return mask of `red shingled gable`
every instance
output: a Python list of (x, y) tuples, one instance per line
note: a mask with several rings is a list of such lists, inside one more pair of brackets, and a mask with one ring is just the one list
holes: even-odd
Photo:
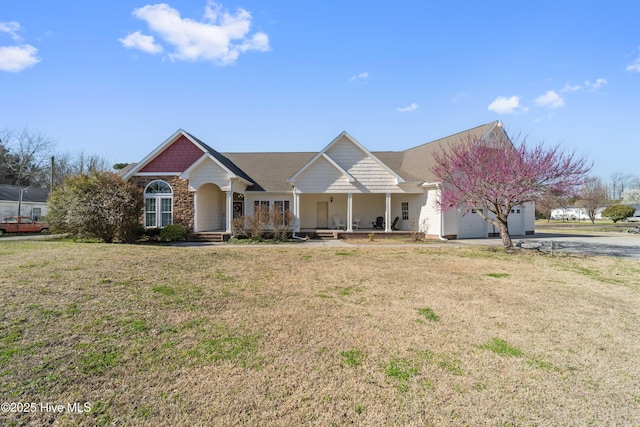
[(190, 141), (183, 135), (139, 171), (140, 172), (183, 172), (205, 153)]

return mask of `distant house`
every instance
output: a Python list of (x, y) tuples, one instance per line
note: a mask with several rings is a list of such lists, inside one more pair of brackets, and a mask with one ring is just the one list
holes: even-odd
[[(162, 227), (168, 224), (181, 223), (194, 232), (213, 231), (231, 234), (233, 217), (253, 215), (257, 206), (291, 212), (295, 221), (294, 232), (301, 233), (325, 229), (339, 229), (346, 234), (366, 230), (388, 233), (420, 229), (429, 235), (451, 238), (484, 238), (497, 235), (497, 230), (472, 210), (456, 209), (441, 212), (437, 205), (442, 184), (430, 172), (434, 154), (450, 144), (469, 138), (490, 142), (496, 139), (509, 141), (501, 122), (493, 122), (402, 151), (371, 151), (346, 132), (342, 132), (319, 152), (303, 152), (221, 153), (183, 130), (178, 130), (140, 161), (122, 172), (123, 177), (144, 190), (143, 222), (146, 227)], [(509, 230), (512, 235), (534, 234), (534, 204), (527, 203), (514, 208), (509, 218)]]
[[(588, 213), (586, 208), (578, 207), (566, 207), (562, 208), (558, 208), (552, 209), (550, 215), (550, 219), (555, 220), (566, 220), (575, 221), (590, 220)], [(606, 207), (600, 207), (596, 211), (595, 219), (602, 219), (601, 213)]]
[(9, 185), (0, 184), (0, 218), (18, 215), (28, 216), (35, 220), (39, 220), (43, 216), (47, 214), (47, 200), (49, 193), (48, 189)]

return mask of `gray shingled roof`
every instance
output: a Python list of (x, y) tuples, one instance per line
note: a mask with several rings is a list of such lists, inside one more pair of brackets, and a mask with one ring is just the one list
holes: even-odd
[(433, 182), (437, 179), (433, 175), (430, 170), (434, 163), (434, 154), (438, 153), (449, 145), (465, 141), (471, 138), (475, 140), (483, 136), (496, 125), (497, 122), (491, 122), (462, 132), (408, 149), (403, 152), (403, 158), (401, 167), (401, 171), (420, 178), (423, 182)]
[(202, 141), (196, 137), (192, 135), (187, 132), (183, 132), (186, 134), (197, 142), (203, 147), (215, 158), (228, 169), (236, 175), (241, 177), (246, 180), (255, 184), (257, 183), (251, 179), (245, 172), (226, 157), (217, 151), (212, 148)]
[(19, 201), (21, 189), (25, 189), (22, 196), (22, 200), (25, 202), (35, 202), (46, 203), (49, 193), (49, 189), (43, 188), (36, 188), (1, 184), (0, 187), (0, 200), (7, 201)]
[[(238, 168), (247, 172), (251, 179), (256, 185), (248, 188), (249, 191), (291, 191), (291, 185), (287, 180), (312, 159), (318, 153), (312, 152), (266, 152), (262, 153), (219, 153)], [(394, 151), (372, 152), (372, 154), (408, 182), (432, 182), (436, 179), (431, 174), (430, 169), (433, 164), (433, 155), (448, 145), (470, 138), (479, 138), (488, 132), (497, 122), (492, 122), (474, 128), (402, 151)]]
[[(215, 150), (196, 137), (185, 132), (205, 149), (222, 164), (235, 174), (254, 184), (247, 188), (248, 191), (291, 192), (291, 184), (287, 181), (291, 177), (318, 154), (317, 152), (281, 152), (221, 153)], [(372, 152), (372, 154), (408, 182), (434, 182), (435, 178), (430, 171), (434, 161), (434, 155), (450, 144), (472, 138), (476, 139), (482, 137), (499, 122), (495, 121), (402, 151), (390, 151)]]
[(251, 180), (257, 184), (247, 189), (250, 191), (255, 191), (284, 192), (291, 191), (292, 187), (288, 180), (292, 176), (301, 168), (313, 158), (318, 153), (308, 152), (265, 152), (263, 153), (223, 153), (227, 158), (241, 169), (250, 173)]

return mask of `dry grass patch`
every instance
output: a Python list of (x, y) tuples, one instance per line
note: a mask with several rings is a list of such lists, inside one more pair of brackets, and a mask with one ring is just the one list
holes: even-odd
[(639, 262), (606, 258), (555, 257), (482, 248), (370, 246), (344, 250), (296, 246), (152, 247), (54, 242), (3, 242), (0, 249), (4, 269), (0, 272), (0, 399), (5, 402), (90, 402), (91, 413), (0, 413), (2, 425), (345, 425), (527, 425), (556, 424), (632, 425), (640, 423), (640, 330)]

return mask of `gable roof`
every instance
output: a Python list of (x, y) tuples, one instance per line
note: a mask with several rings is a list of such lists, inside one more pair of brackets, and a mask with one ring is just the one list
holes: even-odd
[[(347, 133), (343, 131), (323, 149), (319, 152), (252, 152), (248, 153), (218, 152), (202, 141), (181, 128), (140, 162), (127, 169), (123, 176), (126, 179), (138, 172), (182, 135), (186, 137), (217, 163), (232, 174), (248, 182), (247, 191), (290, 192), (295, 178), (319, 159), (325, 158), (325, 152), (344, 138), (352, 143), (383, 168), (396, 177), (399, 183), (417, 183), (434, 182), (435, 178), (430, 170), (434, 163), (434, 154), (438, 153), (449, 145), (472, 138), (481, 139), (496, 131), (506, 137), (501, 122), (495, 121), (401, 151), (370, 151)], [(338, 167), (339, 173), (351, 176), (345, 171)]]
[(228, 158), (212, 148), (196, 137), (188, 133), (183, 131), (189, 137), (196, 142), (203, 148), (222, 166), (235, 175), (245, 180), (249, 183), (255, 185), (256, 183), (246, 174), (244, 170), (240, 168), (229, 159)]
[(408, 149), (402, 152), (402, 159), (400, 167), (400, 173), (405, 173), (411, 176), (419, 177), (423, 182), (432, 182), (436, 180), (431, 170), (435, 160), (434, 155), (444, 150), (447, 146), (471, 139), (476, 140), (487, 137), (494, 130), (499, 129), (504, 133), (501, 122), (495, 121), (464, 131), (433, 141)]
[(383, 162), (379, 160), (376, 156), (345, 131), (342, 131), (337, 137), (318, 153), (306, 164), (293, 175), (289, 179), (290, 182), (294, 183), (297, 177), (320, 158), (324, 158), (338, 168), (343, 175), (346, 174), (352, 179), (352, 177), (332, 160), (326, 153), (335, 145), (339, 143), (343, 138), (347, 140), (363, 152), (364, 155), (370, 158), (389, 173), (394, 176), (400, 182), (404, 181), (402, 177), (397, 174), (396, 172)]
[(16, 202), (20, 200), (20, 191), (23, 190), (22, 195), (22, 202), (42, 203), (46, 203), (50, 190), (46, 188), (40, 188), (8, 185), (2, 184), (0, 187), (0, 200), (5, 201), (14, 201)]
[[(127, 179), (135, 174), (140, 172), (155, 159), (159, 157), (166, 149), (170, 147), (183, 136), (189, 140), (193, 144), (201, 150), (204, 155), (209, 156), (221, 167), (232, 175), (237, 176), (245, 180), (251, 185), (256, 183), (241, 169), (234, 165), (231, 161), (196, 137), (179, 128), (173, 135), (168, 138), (141, 161), (133, 165), (122, 174), (123, 179)], [(202, 160), (202, 156), (184, 170), (178, 172), (183, 172)]]

